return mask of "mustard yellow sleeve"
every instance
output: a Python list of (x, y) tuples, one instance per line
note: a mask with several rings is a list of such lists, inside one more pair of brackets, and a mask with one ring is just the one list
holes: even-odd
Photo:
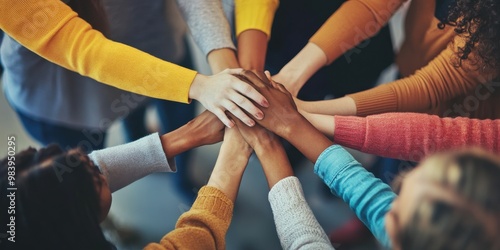
[(279, 0), (235, 0), (235, 18), (236, 34), (237, 36), (245, 30), (254, 29), (260, 30), (266, 34), (269, 39), (271, 34), (271, 29), (274, 17), (276, 10), (279, 4)]
[(175, 229), (162, 238), (161, 243), (151, 243), (144, 248), (150, 250), (181, 249), (225, 249), (225, 236), (231, 221), (233, 210), (233, 202), (221, 191), (214, 187), (206, 186), (199, 190), (198, 196), (190, 210), (181, 215), (176, 225)]
[(94, 79), (100, 82), (128, 91), (156, 98), (188, 103), (188, 93), (196, 72), (159, 59), (131, 47), (106, 39), (100, 32), (95, 30), (60, 0), (0, 0), (0, 28), (24, 46), (44, 58), (63, 67)]
[(396, 11), (406, 0), (351, 0), (343, 3), (341, 7), (334, 13), (327, 20), (317, 32), (313, 35), (309, 41), (319, 46), (324, 51), (327, 56), (329, 64), (335, 60), (350, 49), (355, 47), (362, 41), (375, 35), (389, 20)]
[(355, 94), (347, 95), (355, 101), (357, 109), (357, 115), (362, 116), (390, 112), (428, 112), (436, 108), (441, 108), (454, 98), (469, 94), (473, 94), (478, 85), (489, 82), (498, 74), (482, 74), (472, 69), (469, 69), (465, 61), (462, 67), (456, 68), (453, 63), (454, 51), (453, 47), (449, 46), (427, 65), (411, 76), (364, 91)]

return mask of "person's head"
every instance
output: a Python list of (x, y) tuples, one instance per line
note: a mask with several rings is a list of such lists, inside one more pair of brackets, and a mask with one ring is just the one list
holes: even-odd
[(465, 43), (459, 46), (459, 51), (457, 51), (458, 63), (455, 65), (460, 66), (466, 59), (468, 64), (475, 66), (475, 68), (498, 72), (500, 71), (500, 1), (494, 0), (455, 0), (450, 10), (447, 23), (454, 27), (455, 32), (465, 39)]
[(386, 228), (394, 249), (404, 250), (463, 249), (500, 249), (500, 240), (498, 236), (500, 228), (500, 177), (500, 163), (498, 159), (478, 150), (469, 150), (435, 155), (422, 162), (419, 166), (405, 175), (401, 183), (399, 197), (393, 202), (392, 207), (385, 217)]
[[(30, 148), (15, 155), (15, 159), (7, 157), (0, 161), (0, 190), (7, 190), (11, 185), (8, 178), (10, 171), (14, 170), (11, 166), (15, 166), (15, 186), (17, 189), (15, 203), (15, 229), (17, 249), (113, 249), (112, 245), (106, 240), (100, 228), (100, 223), (106, 216), (109, 211), (111, 200), (111, 194), (106, 180), (99, 170), (87, 156), (78, 149), (63, 152), (58, 146), (52, 145), (38, 150)], [(0, 223), (2, 228), (9, 223), (11, 214), (1, 212)], [(11, 202), (9, 197), (2, 195), (0, 199), (0, 207), (7, 208)]]

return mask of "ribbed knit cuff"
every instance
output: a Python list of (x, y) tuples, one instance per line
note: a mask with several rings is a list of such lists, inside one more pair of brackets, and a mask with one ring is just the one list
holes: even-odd
[(106, 176), (111, 192), (116, 191), (152, 173), (159, 172), (173, 172), (176, 165), (170, 166), (163, 150), (160, 138), (158, 133), (154, 133), (133, 142), (100, 150), (93, 151), (88, 157), (100, 168), (102, 174)]
[(204, 186), (199, 190), (198, 195), (191, 209), (197, 209), (204, 210), (229, 223), (232, 217), (234, 204), (223, 192), (216, 188), (208, 186)]
[(235, 5), (236, 35), (239, 36), (242, 32), (246, 30), (253, 29), (259, 30), (265, 33), (270, 38), (273, 21), (276, 10), (280, 2), (276, 0), (269, 1), (269, 0), (260, 1), (256, 0), (236, 0)]
[(290, 176), (285, 178), (281, 180), (273, 186), (269, 193), (268, 197), (272, 210), (275, 211), (282, 209), (284, 207), (289, 207), (297, 201), (303, 202), (305, 200), (303, 192), (302, 187), (298, 178), (294, 176)]
[(334, 142), (339, 144), (353, 149), (360, 150), (363, 146), (365, 141), (366, 135), (366, 118), (351, 116), (334, 116), (335, 121)]
[(390, 86), (383, 85), (372, 89), (353, 94), (347, 95), (355, 101), (357, 110), (357, 116), (363, 116), (391, 112), (396, 112), (398, 108), (397, 105), (397, 99), (396, 95)]

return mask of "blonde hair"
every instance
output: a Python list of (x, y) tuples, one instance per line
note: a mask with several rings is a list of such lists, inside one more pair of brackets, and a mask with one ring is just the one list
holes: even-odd
[(429, 250), (448, 249), (452, 250), (457, 249), (471, 250), (484, 249), (500, 249), (500, 238), (498, 234), (500, 227), (500, 176), (500, 163), (499, 159), (482, 151), (476, 149), (435, 155), (424, 161), (422, 165), (433, 165), (429, 170), (430, 181), (421, 184), (431, 186), (433, 191), (423, 196), (413, 216), (397, 236), (397, 241), (401, 249), (410, 250), (417, 250), (424, 249)]

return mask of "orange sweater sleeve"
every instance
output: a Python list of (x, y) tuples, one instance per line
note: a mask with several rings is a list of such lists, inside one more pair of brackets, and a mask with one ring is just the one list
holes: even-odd
[(233, 210), (233, 202), (221, 191), (214, 187), (206, 186), (199, 190), (198, 196), (190, 210), (181, 215), (176, 225), (176, 228), (161, 239), (160, 243), (151, 243), (144, 248), (147, 250), (184, 249), (225, 249), (225, 236), (231, 221)]
[(196, 72), (159, 59), (131, 47), (106, 39), (100, 32), (95, 30), (60, 0), (0, 0), (0, 28), (24, 46), (46, 59), (67, 69), (72, 70), (106, 84), (128, 91), (156, 98), (181, 102), (188, 102), (188, 93)]
[(364, 91), (349, 95), (356, 103), (357, 111), (357, 115), (361, 116), (389, 112), (427, 112), (438, 107), (453, 99), (473, 92), (478, 85), (486, 83), (493, 79), (494, 75), (481, 74), (477, 71), (470, 69), (465, 69), (467, 61), (463, 62), (463, 67), (455, 68), (452, 62), (454, 54), (453, 46), (449, 46), (426, 66), (411, 76)]
[(392, 16), (406, 0), (351, 0), (345, 2), (322, 26), (311, 38), (309, 41), (319, 46), (326, 53), (328, 60), (328, 64), (332, 62), (350, 49), (354, 47), (364, 40), (373, 36), (387, 23)]

